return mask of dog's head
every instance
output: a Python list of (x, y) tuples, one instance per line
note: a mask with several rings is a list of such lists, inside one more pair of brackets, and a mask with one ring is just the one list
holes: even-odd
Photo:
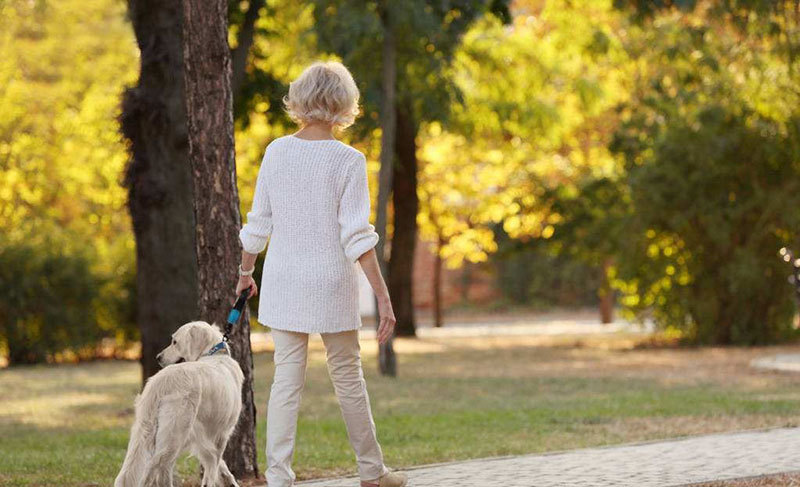
[(190, 361), (196, 361), (207, 351), (222, 340), (222, 333), (218, 327), (201, 321), (194, 321), (186, 324), (180, 327), (172, 336), (172, 341), (170, 345), (157, 355), (157, 360), (162, 367), (172, 364)]

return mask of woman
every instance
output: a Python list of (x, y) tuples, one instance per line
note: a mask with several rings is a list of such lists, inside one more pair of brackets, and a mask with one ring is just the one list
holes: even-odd
[(361, 326), (358, 296), (357, 263), (361, 265), (377, 297), (380, 322), (377, 337), (382, 344), (394, 333), (395, 319), (387, 288), (380, 272), (374, 247), (379, 238), (369, 221), (370, 204), (365, 155), (333, 137), (333, 130), (351, 125), (358, 113), (359, 92), (350, 73), (341, 63), (327, 62), (310, 65), (291, 85), (284, 103), (291, 118), (301, 126), (295, 134), (275, 139), (267, 148), (260, 167), (252, 208), (240, 233), (243, 249), (237, 293), (249, 288), (251, 297), (258, 292), (252, 276), (257, 255), (270, 243), (264, 264), (258, 321), (271, 328), (275, 346), (275, 370), (267, 414), (267, 479), (269, 487), (290, 487), (296, 478), (291, 466), (301, 393), (304, 383), (309, 333), (320, 333), (326, 349), (328, 368), (356, 457), (362, 487), (401, 487), (406, 485), (406, 475), (390, 471), (383, 463), (382, 451), (377, 439), (359, 354), (358, 330)]

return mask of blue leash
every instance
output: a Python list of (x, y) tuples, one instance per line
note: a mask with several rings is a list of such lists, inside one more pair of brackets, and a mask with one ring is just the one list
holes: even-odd
[(227, 318), (223, 335), (223, 340), (205, 353), (205, 356), (210, 356), (224, 349), (230, 354), (229, 345), (228, 347), (229, 335), (233, 328), (238, 322), (243, 312), (246, 303), (249, 297), (250, 288), (243, 290), (233, 307), (229, 313)]
[(223, 342), (227, 342), (233, 326), (237, 324), (240, 318), (250, 294), (250, 287), (242, 291), (230, 312), (229, 312), (225, 326), (225, 330), (223, 336)]

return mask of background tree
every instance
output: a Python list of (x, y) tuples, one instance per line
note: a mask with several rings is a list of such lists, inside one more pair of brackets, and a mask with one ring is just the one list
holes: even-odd
[(626, 249), (625, 240), (631, 236), (626, 233), (626, 224), (630, 217), (631, 206), (628, 189), (620, 178), (604, 177), (591, 177), (571, 188), (566, 185), (557, 187), (552, 190), (553, 211), (561, 217), (554, 227), (551, 247), (560, 255), (566, 255), (573, 259), (586, 263), (594, 269), (597, 283), (596, 292), (599, 299), (600, 322), (607, 324), (614, 321), (615, 293), (612, 282), (615, 275), (616, 261), (625, 259), (622, 249)]
[[(388, 203), (392, 185), (397, 127), (397, 120), (395, 108), (397, 76), (396, 51), (393, 22), (395, 21), (390, 1), (384, 1), (377, 4), (383, 38), (382, 42), (381, 83), (382, 94), (380, 103), (379, 116), (381, 132), (380, 151), (380, 167), (378, 177), (378, 193), (375, 226), (379, 238), (376, 247), (381, 272), (384, 277), (390, 274), (386, 254)], [(379, 370), (384, 375), (397, 376), (396, 360), (393, 347), (393, 337), (389, 337), (386, 343), (379, 345)], [(375, 307), (376, 313), (379, 308), (376, 297)]]
[[(251, 0), (245, 3), (233, 1), (229, 2), (229, 29), (235, 33), (236, 44), (231, 51), (232, 64), (231, 69), (231, 88), (235, 99), (239, 97), (246, 77), (248, 60), (256, 33), (256, 23), (262, 11), (266, 6), (266, 0)], [(242, 12), (240, 8), (246, 4), (246, 9)]]
[(426, 126), (419, 138), (421, 147), (419, 154), (422, 165), (419, 175), (420, 212), (418, 218), (421, 239), (433, 241), (435, 258), (433, 296), (435, 326), (443, 326), (444, 316), (442, 293), (442, 275), (443, 267), (454, 269), (461, 267), (465, 261), (476, 263), (487, 261), (490, 254), (496, 251), (497, 247), (492, 227), (479, 217), (491, 205), (496, 202), (494, 190), (490, 189), (493, 185), (505, 186), (503, 180), (506, 174), (497, 159), (487, 155), (484, 146), (460, 134), (444, 132), (440, 123), (432, 122)]
[[(271, 124), (278, 126), (292, 124), (283, 110), (282, 98), (289, 87), (272, 68), (283, 60), (285, 52), (297, 52), (302, 43), (290, 44), (285, 42), (286, 37), (293, 27), (302, 24), (302, 15), (298, 16), (305, 6), (302, 2), (288, 2), (284, 0), (256, 0), (241, 2), (230, 0), (229, 5), (229, 36), (235, 43), (231, 48), (232, 62), (231, 84), (234, 97), (234, 108), (235, 120), (241, 128), (246, 128), (253, 117), (265, 113), (269, 115)], [(275, 58), (282, 60), (273, 64)]]
[[(421, 122), (428, 120), (443, 120), (447, 118), (451, 103), (459, 99), (453, 82), (445, 82), (452, 57), (463, 33), (474, 20), (489, 11), (503, 18), (509, 18), (506, 1), (465, 0), (457, 2), (407, 2), (402, 5), (387, 2), (396, 44), (397, 83), (395, 155), (397, 159), (392, 174), (393, 227), (391, 253), (388, 272), (389, 288), (398, 322), (397, 335), (415, 335), (412, 276), (419, 204), (417, 192), (417, 138)], [(367, 123), (377, 113), (381, 95), (379, 74), (374, 70), (375, 52), (380, 51), (377, 44), (383, 37), (377, 3), (369, 2), (366, 9), (361, 2), (320, 0), (315, 2), (315, 29), (321, 49), (336, 53), (352, 70), (363, 87)]]
[[(453, 268), (465, 261), (481, 262), (498, 249), (498, 239), (506, 243), (502, 259), (533, 250), (526, 242), (551, 239), (567, 216), (563, 212), (576, 210), (586, 196), (580, 191), (597, 178), (618, 178), (621, 170), (608, 148), (616, 121), (615, 106), (626, 97), (625, 81), (631, 65), (614, 30), (624, 25), (624, 16), (613, 10), (610, 2), (516, 1), (513, 22), (507, 26), (489, 16), (477, 22), (465, 35), (453, 61), (452, 76), (464, 99), (453, 107), (450, 123), (443, 128), (432, 123), (423, 134), (423, 205), (420, 217), (426, 238), (438, 239), (437, 233), (447, 237), (439, 252)], [(545, 259), (548, 253), (582, 261), (596, 268), (595, 274), (605, 277), (613, 250), (613, 226), (603, 219), (592, 220), (598, 241), (587, 242), (582, 235), (565, 233), (575, 227), (562, 226), (559, 240), (548, 247), (538, 246)], [(601, 284), (597, 292), (605, 297), (606, 318), (610, 320), (607, 279), (591, 279)], [(503, 83), (495, 82), (498, 71), (503, 73)]]

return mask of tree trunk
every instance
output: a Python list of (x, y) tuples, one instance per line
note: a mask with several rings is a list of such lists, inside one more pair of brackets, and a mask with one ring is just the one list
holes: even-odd
[(415, 323), (413, 301), (412, 279), (417, 227), (417, 216), (419, 205), (417, 190), (416, 125), (410, 104), (404, 101), (397, 108), (397, 124), (396, 151), (398, 164), (394, 166), (393, 185), (394, 228), (391, 257), (389, 264), (389, 289), (397, 321), (397, 334), (403, 336), (415, 336)]
[(266, 4), (266, 0), (250, 0), (241, 28), (238, 33), (237, 38), (237, 46), (232, 52), (232, 62), (231, 89), (234, 97), (238, 97), (245, 78), (248, 55), (254, 40), (255, 27), (255, 23), (258, 18), (259, 12)]
[(612, 263), (611, 259), (605, 259), (602, 266), (601, 273), (601, 286), (599, 290), (601, 323), (605, 324), (609, 324), (613, 322), (614, 294), (609, 281), (609, 269)]
[[(378, 200), (376, 212), (376, 231), (380, 237), (376, 247), (376, 252), (382, 275), (386, 278), (388, 270), (385, 248), (387, 233), (387, 211), (389, 196), (392, 184), (392, 170), (394, 158), (394, 143), (396, 127), (395, 99), (396, 79), (396, 50), (390, 12), (390, 4), (389, 0), (385, 0), (379, 4), (384, 36), (382, 46), (382, 94), (380, 110), (380, 122), (382, 131), (381, 142)], [(393, 348), (393, 341), (391, 337), (386, 344), (379, 346), (379, 370), (382, 375), (396, 376), (396, 359)], [(377, 325), (381, 321), (376, 319)], [(376, 314), (378, 308), (376, 303)]]
[[(197, 260), (199, 293), (198, 300), (199, 315), (222, 326), (231, 307), (237, 277), (236, 270), (241, 250), (238, 235), (241, 224), (235, 169), (231, 80), (231, 55), (227, 40), (227, 4), (225, 0), (184, 0), (183, 42), (188, 143), (195, 195), (195, 249)], [(256, 412), (253, 395), (253, 367), (249, 331), (249, 318), (246, 314), (229, 337), (233, 356), (239, 363), (245, 376), (242, 392), (243, 409), (225, 453), (225, 461), (236, 478), (253, 478), (258, 476), (257, 452), (255, 444)]]
[(131, 159), (126, 169), (125, 184), (129, 192), (128, 204), (136, 240), (137, 270), (137, 322), (140, 330), (142, 347), (141, 358), (143, 381), (160, 370), (155, 357), (159, 351), (169, 344), (171, 335), (179, 326), (197, 317), (197, 262), (194, 253), (194, 211), (192, 205), (192, 179), (187, 142), (185, 108), (183, 93), (183, 55), (181, 35), (182, 9), (180, 0), (128, 0), (129, 13), (140, 50), (140, 75), (137, 85), (125, 91), (122, 102), (121, 131), (128, 140)]
[(469, 303), (469, 297), (470, 289), (472, 285), (472, 268), (469, 263), (465, 263), (463, 266), (460, 278), (461, 290), (461, 303)]
[(441, 256), (442, 248), (444, 244), (444, 240), (440, 234), (437, 239), (434, 269), (434, 293), (433, 297), (434, 313), (434, 327), (441, 327), (443, 324), (442, 299), (442, 274), (443, 260)]

